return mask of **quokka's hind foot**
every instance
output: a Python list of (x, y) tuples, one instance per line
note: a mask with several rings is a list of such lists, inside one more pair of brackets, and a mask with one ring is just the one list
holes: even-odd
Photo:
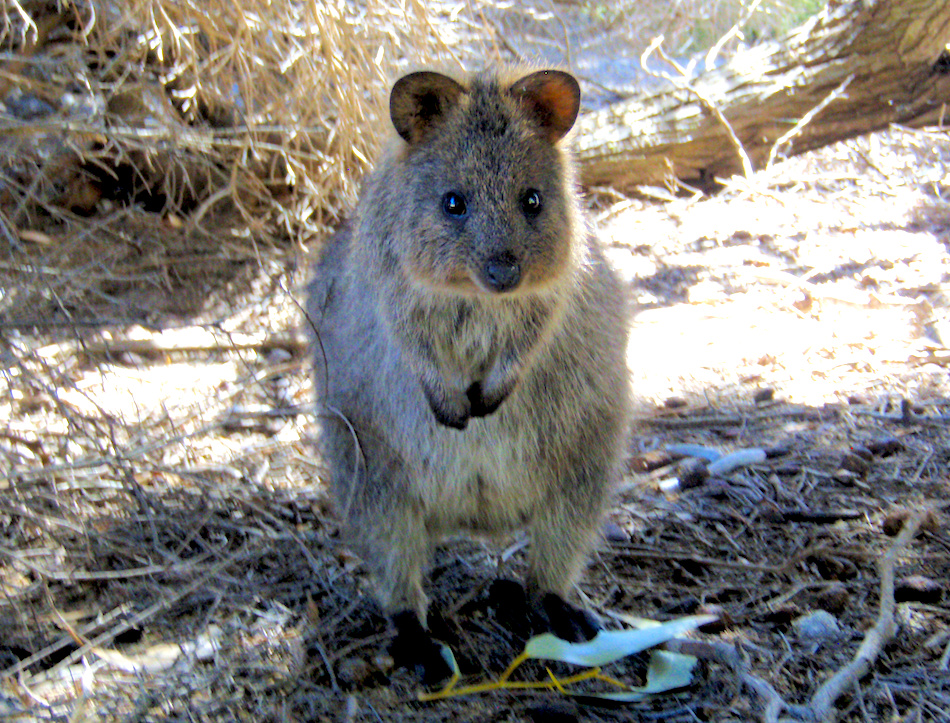
[(502, 578), (494, 582), (489, 590), (489, 604), (494, 608), (497, 621), (509, 630), (526, 638), (548, 631), (569, 642), (583, 642), (591, 639), (599, 632), (601, 625), (593, 614), (566, 601), (555, 593), (548, 593), (538, 596), (531, 596), (520, 583)]
[(392, 616), (392, 623), (397, 633), (389, 648), (389, 652), (396, 666), (406, 668), (413, 672), (426, 687), (433, 687), (449, 679), (454, 672), (442, 654), (442, 645), (423, 626), (415, 612), (411, 611), (403, 611)]
[(592, 639), (601, 629), (599, 622), (593, 614), (583, 608), (573, 605), (554, 593), (548, 593), (543, 596), (541, 603), (543, 614), (547, 620), (550, 631), (558, 637), (571, 642), (584, 642)]

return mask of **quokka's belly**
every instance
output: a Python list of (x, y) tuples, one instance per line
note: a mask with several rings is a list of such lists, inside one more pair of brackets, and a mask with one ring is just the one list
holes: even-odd
[(472, 419), (465, 431), (446, 430), (432, 450), (427, 462), (420, 466), (417, 482), (417, 493), (423, 504), (427, 517), (434, 528), (457, 528), (486, 533), (501, 532), (524, 525), (543, 496), (545, 482), (532, 436), (524, 430), (512, 433), (502, 422), (502, 416), (493, 415), (483, 419)]

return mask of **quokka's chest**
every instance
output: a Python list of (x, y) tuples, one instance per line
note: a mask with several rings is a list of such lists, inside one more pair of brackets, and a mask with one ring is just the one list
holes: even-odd
[(425, 346), (432, 350), (435, 356), (445, 362), (470, 366), (482, 363), (490, 366), (501, 350), (505, 348), (531, 346), (531, 342), (540, 338), (553, 316), (553, 306), (529, 299), (505, 302), (481, 303), (462, 299), (454, 303), (422, 306), (415, 313), (418, 323), (419, 336)]

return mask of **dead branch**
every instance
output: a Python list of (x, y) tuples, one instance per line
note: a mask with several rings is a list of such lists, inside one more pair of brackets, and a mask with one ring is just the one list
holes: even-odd
[(759, 170), (774, 161), (779, 154), (790, 156), (887, 127), (894, 122), (909, 125), (933, 123), (950, 98), (950, 56), (947, 52), (950, 5), (929, 0), (858, 0), (828, 4), (828, 8), (780, 41), (759, 45), (692, 79), (676, 79), (665, 90), (644, 92), (581, 118), (576, 146), (585, 184), (655, 185), (677, 179), (703, 186), (736, 173), (748, 173), (749, 164)]
[(82, 341), (69, 341), (44, 346), (36, 352), (43, 358), (55, 358), (80, 352), (89, 355), (120, 355), (126, 353), (141, 355), (160, 354), (174, 354), (194, 352), (225, 353), (236, 351), (266, 351), (279, 348), (295, 353), (303, 353), (308, 345), (303, 339), (290, 334), (275, 335), (264, 332), (252, 333), (228, 333), (201, 327), (189, 327), (170, 330), (147, 332), (137, 338), (129, 337), (98, 338)]
[(894, 571), (900, 557), (913, 539), (924, 521), (933, 514), (931, 510), (925, 509), (916, 512), (906, 520), (900, 533), (879, 563), (881, 577), (879, 611), (875, 624), (866, 634), (856, 654), (848, 664), (836, 673), (818, 689), (807, 706), (800, 708), (789, 707), (797, 721), (830, 721), (835, 718), (834, 705), (843, 694), (858, 684), (859, 680), (868, 672), (884, 647), (894, 636), (896, 631), (894, 589)]
[[(731, 669), (736, 678), (762, 703), (760, 718), (764, 723), (816, 723), (832, 721), (835, 717), (834, 705), (839, 698), (858, 683), (874, 663), (883, 648), (893, 637), (896, 631), (894, 591), (894, 570), (900, 558), (924, 522), (934, 514), (929, 508), (915, 513), (906, 520), (900, 533), (879, 563), (881, 577), (879, 611), (875, 625), (867, 632), (858, 650), (850, 662), (838, 671), (815, 692), (807, 705), (788, 704), (768, 682), (748, 672), (748, 667), (737, 649), (733, 646), (724, 643), (696, 641), (676, 641), (667, 645), (668, 649), (719, 663)], [(780, 719), (779, 714), (784, 710), (793, 717)]]

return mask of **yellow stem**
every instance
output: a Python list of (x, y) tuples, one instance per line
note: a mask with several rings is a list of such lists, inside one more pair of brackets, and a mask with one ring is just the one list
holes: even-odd
[[(566, 686), (592, 679), (596, 679), (621, 688), (628, 688), (625, 684), (613, 678), (602, 674), (600, 668), (593, 668), (563, 679), (558, 679), (548, 668), (549, 681), (510, 682), (506, 680), (517, 666), (513, 663), (498, 680), (456, 688), (452, 682), (441, 690), (434, 693), (419, 693), (418, 700), (425, 702), (497, 690), (535, 690), (540, 689), (557, 690), (564, 694), (568, 694)], [(523, 660), (516, 661), (519, 666)]]
[(498, 679), (498, 682), (502, 683), (506, 682), (513, 673), (524, 661), (528, 659), (528, 656), (526, 652), (521, 652), (512, 662), (501, 675)]

